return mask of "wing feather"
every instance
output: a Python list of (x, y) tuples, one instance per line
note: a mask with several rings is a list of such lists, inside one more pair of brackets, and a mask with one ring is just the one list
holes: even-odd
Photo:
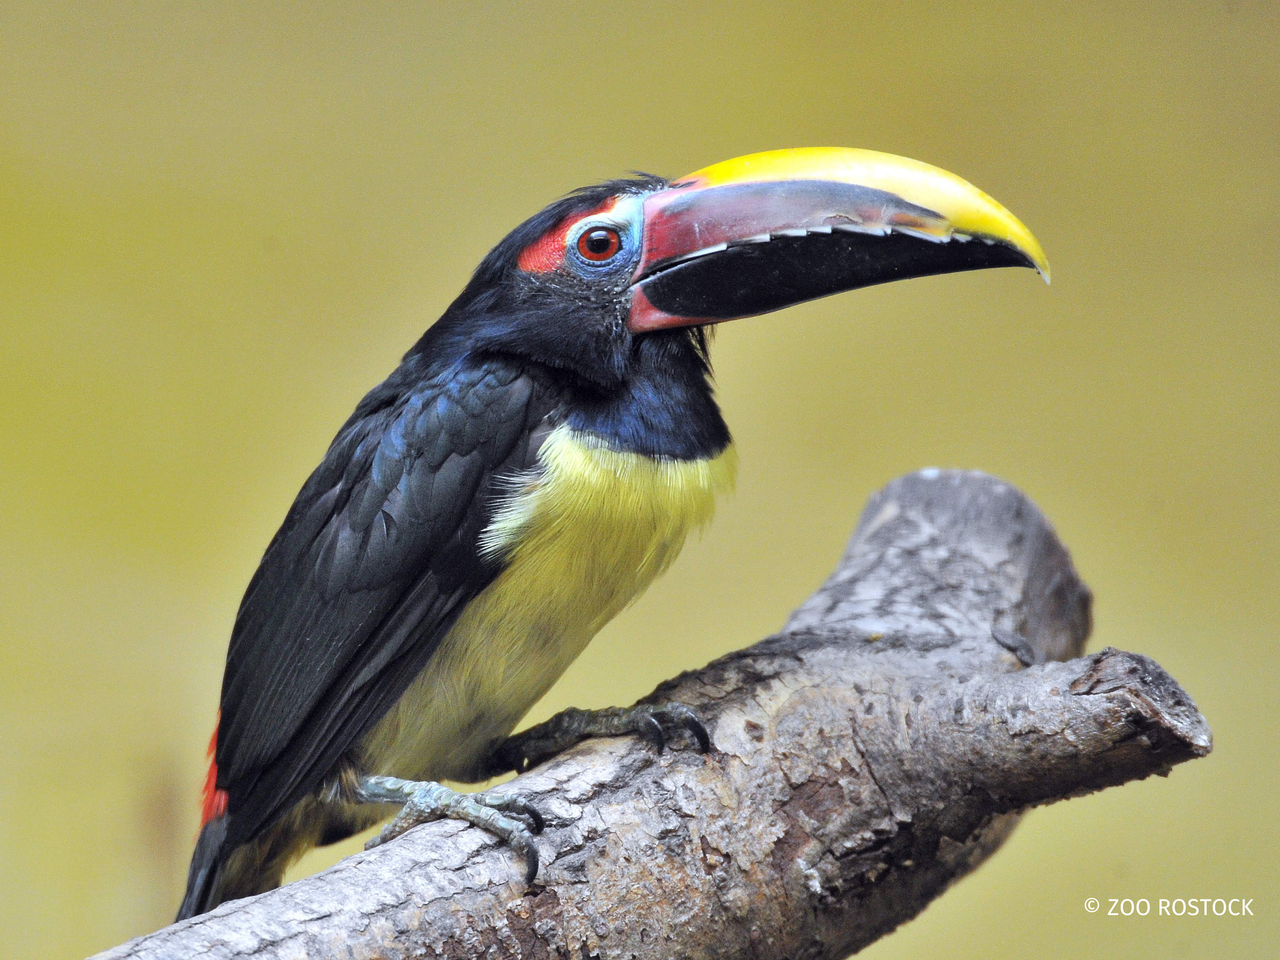
[(369, 395), (344, 427), (298, 497), (255, 573), (237, 616), (227, 660), (217, 744), (218, 788), (228, 790), (234, 842), (242, 842), (316, 788), (411, 683), (463, 607), (499, 573), (500, 561), (482, 555), (477, 540), (492, 515), (503, 476), (529, 469), (537, 454), (529, 436), (550, 411), (548, 393), (527, 374), (495, 359), (433, 379), (394, 377)]

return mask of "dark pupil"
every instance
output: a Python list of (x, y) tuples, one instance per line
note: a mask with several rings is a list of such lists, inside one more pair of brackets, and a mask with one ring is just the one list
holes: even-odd
[(605, 230), (598, 230), (590, 232), (586, 239), (586, 247), (589, 252), (594, 255), (601, 256), (610, 252), (614, 242), (610, 233)]

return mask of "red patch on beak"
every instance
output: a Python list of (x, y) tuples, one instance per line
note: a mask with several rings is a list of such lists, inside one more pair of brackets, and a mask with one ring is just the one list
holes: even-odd
[(210, 765), (202, 792), (202, 808), (201, 825), (203, 826), (225, 814), (228, 802), (228, 792), (217, 788), (217, 764), (215, 759), (217, 740), (217, 727), (216, 725), (208, 749)]
[(567, 236), (571, 228), (582, 219), (607, 212), (616, 204), (617, 197), (609, 199), (597, 208), (578, 213), (564, 219), (538, 239), (522, 250), (517, 259), (517, 265), (522, 271), (532, 273), (546, 273), (555, 271), (562, 266), (566, 252)]

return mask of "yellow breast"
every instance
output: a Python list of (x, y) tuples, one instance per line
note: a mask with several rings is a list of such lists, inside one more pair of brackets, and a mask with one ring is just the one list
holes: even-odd
[(561, 425), (550, 434), (540, 450), (538, 473), (512, 480), (511, 494), (482, 536), (481, 549), (506, 560), (506, 570), (468, 606), (405, 697), (381, 723), (368, 742), (367, 759), (375, 771), (416, 779), (469, 779), (477, 762), (502, 739), (573, 661), (599, 629), (640, 594), (675, 558), (689, 533), (711, 520), (716, 495), (731, 488), (737, 459), (732, 447), (709, 460), (658, 459), (610, 449), (599, 439)]

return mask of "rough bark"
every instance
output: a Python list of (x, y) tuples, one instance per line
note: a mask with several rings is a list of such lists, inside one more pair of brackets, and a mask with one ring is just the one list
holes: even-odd
[(544, 869), (533, 888), (523, 886), (521, 862), (480, 830), (451, 823), (426, 824), (387, 846), (349, 858), (330, 870), (256, 898), (236, 902), (99, 955), (104, 958), (551, 957), (840, 958), (858, 950), (913, 916), (998, 848), (1026, 808), (1152, 775), (1211, 750), (1211, 732), (1186, 693), (1150, 658), (1109, 649), (1081, 658), (1090, 623), (1090, 596), (1042, 513), (1014, 488), (982, 474), (926, 471), (901, 478), (872, 498), (838, 570), (777, 635), (664, 684), (647, 699), (682, 701), (697, 710), (713, 735), (712, 754), (672, 749), (659, 756), (633, 738), (588, 741), (509, 784), (541, 807), (549, 822), (538, 842)]

